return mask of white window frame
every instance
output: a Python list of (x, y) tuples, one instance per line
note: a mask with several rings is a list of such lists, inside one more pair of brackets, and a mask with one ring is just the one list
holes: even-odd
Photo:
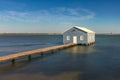
[(70, 35), (66, 36), (66, 40), (70, 40), (70, 36), (68, 36)]
[(80, 35), (80, 40), (83, 41), (84, 39), (84, 35)]

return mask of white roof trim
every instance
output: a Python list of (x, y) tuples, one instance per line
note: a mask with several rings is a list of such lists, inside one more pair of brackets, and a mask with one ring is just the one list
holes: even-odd
[(95, 32), (84, 27), (74, 26), (74, 28), (76, 28), (88, 33), (95, 33)]

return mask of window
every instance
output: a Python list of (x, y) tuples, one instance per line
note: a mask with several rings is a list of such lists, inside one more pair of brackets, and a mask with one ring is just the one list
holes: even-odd
[(84, 36), (82, 34), (80, 37), (80, 40), (84, 40)]
[(67, 35), (66, 40), (70, 40), (70, 36), (68, 36)]

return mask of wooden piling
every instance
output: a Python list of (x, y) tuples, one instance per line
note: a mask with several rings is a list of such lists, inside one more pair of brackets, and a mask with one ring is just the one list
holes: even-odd
[(28, 60), (31, 61), (32, 57), (31, 59), (31, 55), (28, 55)]
[(13, 59), (11, 60), (12, 64), (15, 64), (15, 59)]
[(43, 52), (41, 52), (41, 56), (43, 56)]

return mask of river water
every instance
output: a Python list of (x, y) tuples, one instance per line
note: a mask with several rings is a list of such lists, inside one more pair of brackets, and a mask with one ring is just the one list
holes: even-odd
[[(23, 58), (25, 59), (19, 61), (19, 60), (13, 65), (10, 63), (4, 63), (0, 64), (0, 80), (120, 80), (120, 36), (118, 35), (96, 35), (96, 41), (94, 45), (88, 46), (80, 46), (80, 45), (62, 50), (52, 54), (47, 53), (45, 56), (41, 57), (35, 57), (30, 61), (27, 60), (27, 58)], [(62, 36), (60, 35), (45, 35), (47, 36), (41, 35), (34, 35), (30, 36), (26, 35), (18, 36), (10, 36), (2, 35), (0, 38), (0, 54), (1, 56), (6, 55), (17, 52), (19, 52), (32, 49), (36, 49), (40, 47), (45, 47), (49, 46), (58, 45), (62, 44)]]

